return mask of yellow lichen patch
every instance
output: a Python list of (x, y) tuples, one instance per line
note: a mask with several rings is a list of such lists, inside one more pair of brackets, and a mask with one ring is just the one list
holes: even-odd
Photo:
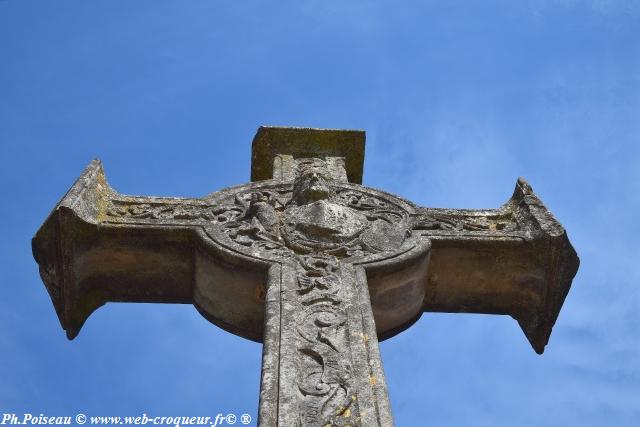
[(98, 194), (95, 201), (96, 207), (96, 218), (97, 222), (101, 222), (105, 221), (107, 217), (106, 213), (110, 204), (109, 203), (109, 197), (112, 196), (112, 191), (109, 186), (107, 182), (103, 172), (99, 172), (97, 176), (97, 183), (94, 191)]
[(375, 385), (377, 384), (377, 380), (375, 376), (370, 376), (369, 379), (369, 381), (371, 385)]
[(106, 213), (110, 205), (110, 204), (107, 198), (108, 196), (103, 192), (100, 197), (97, 197), (95, 201), (96, 215), (96, 222), (102, 222), (106, 221), (107, 217)]
[(367, 343), (369, 341), (369, 337), (368, 334), (367, 334), (362, 333), (360, 334), (364, 342)]
[(346, 418), (350, 417), (351, 416), (351, 412), (350, 409), (347, 408), (344, 412), (342, 416)]

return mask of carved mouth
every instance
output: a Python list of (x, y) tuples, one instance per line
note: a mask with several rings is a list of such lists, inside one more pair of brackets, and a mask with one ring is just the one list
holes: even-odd
[(326, 198), (330, 195), (329, 190), (322, 180), (317, 177), (313, 177), (309, 180), (306, 192), (307, 197), (312, 201), (315, 201)]

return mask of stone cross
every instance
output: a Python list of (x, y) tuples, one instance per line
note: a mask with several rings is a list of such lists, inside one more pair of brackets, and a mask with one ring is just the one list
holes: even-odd
[(106, 302), (192, 303), (207, 320), (232, 333), (263, 343), (259, 414), (259, 426), (393, 426), (378, 343), (408, 328), (425, 312), (465, 312), (511, 315), (519, 324), (536, 352), (542, 353), (580, 262), (563, 229), (524, 180), (519, 178), (512, 198), (499, 209), (449, 209), (420, 207), (397, 196), (361, 185), (365, 136), (363, 131), (261, 127), (253, 140), (251, 182), (197, 198), (145, 197), (120, 195), (107, 184), (100, 161), (93, 161), (52, 212), (33, 239), (33, 253), (60, 321), (69, 339), (74, 338), (89, 315)]

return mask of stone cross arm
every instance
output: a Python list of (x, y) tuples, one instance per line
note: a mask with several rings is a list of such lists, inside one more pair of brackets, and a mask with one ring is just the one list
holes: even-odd
[(100, 161), (93, 161), (50, 214), (32, 241), (34, 255), (60, 321), (70, 340), (74, 338), (90, 314), (106, 302), (192, 303), (207, 320), (235, 334), (264, 343), (259, 420), (260, 426), (393, 425), (377, 343), (408, 328), (424, 312), (461, 312), (509, 315), (516, 319), (536, 352), (542, 353), (580, 262), (564, 231), (525, 181), (520, 179), (510, 200), (498, 209), (443, 209), (420, 207), (395, 195), (361, 186), (365, 132), (290, 128), (260, 128), (253, 142), (252, 182), (196, 198), (124, 196), (113, 190), (106, 181)]
[(32, 241), (33, 253), (39, 265), (41, 277), (49, 293), (61, 324), (70, 340), (75, 338), (89, 315), (107, 302), (194, 303), (194, 285), (202, 275), (202, 269), (214, 269), (215, 284), (212, 298), (220, 297), (221, 312), (207, 318), (222, 327), (250, 339), (260, 341), (262, 337), (262, 323), (264, 308), (264, 280), (260, 277), (266, 273), (265, 265), (243, 264), (244, 270), (233, 268), (225, 263), (224, 256), (216, 258), (217, 267), (212, 267), (207, 260), (220, 254), (208, 253), (202, 226), (219, 220), (220, 208), (206, 199), (124, 196), (114, 191), (106, 181), (101, 162), (94, 159), (48, 217)]
[[(115, 192), (106, 182), (101, 163), (97, 160), (91, 163), (49, 216), (33, 240), (33, 252), (61, 323), (70, 339), (74, 338), (89, 315), (106, 302), (142, 302), (193, 303), (194, 283), (209, 256), (201, 227), (216, 219), (221, 208), (204, 199), (123, 196)], [(422, 298), (422, 309), (406, 313), (398, 310), (413, 299), (384, 284), (370, 287), (379, 338), (384, 339), (405, 329), (424, 312), (463, 312), (511, 315), (517, 320), (536, 351), (542, 353), (578, 265), (578, 259), (563, 230), (523, 179), (519, 179), (512, 197), (502, 208), (488, 210), (416, 208), (412, 219), (414, 232), (431, 240), (432, 246), (427, 278), (415, 289), (413, 297)], [(207, 314), (207, 318), (225, 329), (255, 341), (262, 341), (266, 265), (253, 265), (254, 269), (241, 271), (229, 259), (223, 267), (205, 267), (216, 269), (215, 298), (219, 312)]]
[(579, 260), (563, 228), (547, 209), (524, 179), (519, 178), (512, 196), (501, 208), (480, 210), (417, 208), (413, 230), (432, 242), (431, 257), (424, 301), (424, 310), (431, 312), (465, 312), (509, 315), (516, 319), (535, 351), (542, 355), (552, 329), (579, 265)]

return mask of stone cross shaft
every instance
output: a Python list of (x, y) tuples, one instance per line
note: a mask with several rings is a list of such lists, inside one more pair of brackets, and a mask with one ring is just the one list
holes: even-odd
[(563, 229), (524, 180), (519, 179), (511, 199), (499, 209), (442, 209), (419, 207), (399, 197), (360, 185), (364, 158), (364, 131), (261, 127), (253, 141), (252, 182), (197, 198), (121, 196), (107, 184), (99, 161), (92, 162), (52, 212), (33, 239), (33, 253), (58, 316), (70, 340), (74, 338), (89, 315), (106, 302), (192, 303), (207, 320), (234, 334), (264, 343), (259, 415), (259, 426), (393, 426), (378, 343), (408, 328), (424, 312), (466, 312), (509, 315), (517, 321), (536, 352), (542, 353), (580, 262)]

